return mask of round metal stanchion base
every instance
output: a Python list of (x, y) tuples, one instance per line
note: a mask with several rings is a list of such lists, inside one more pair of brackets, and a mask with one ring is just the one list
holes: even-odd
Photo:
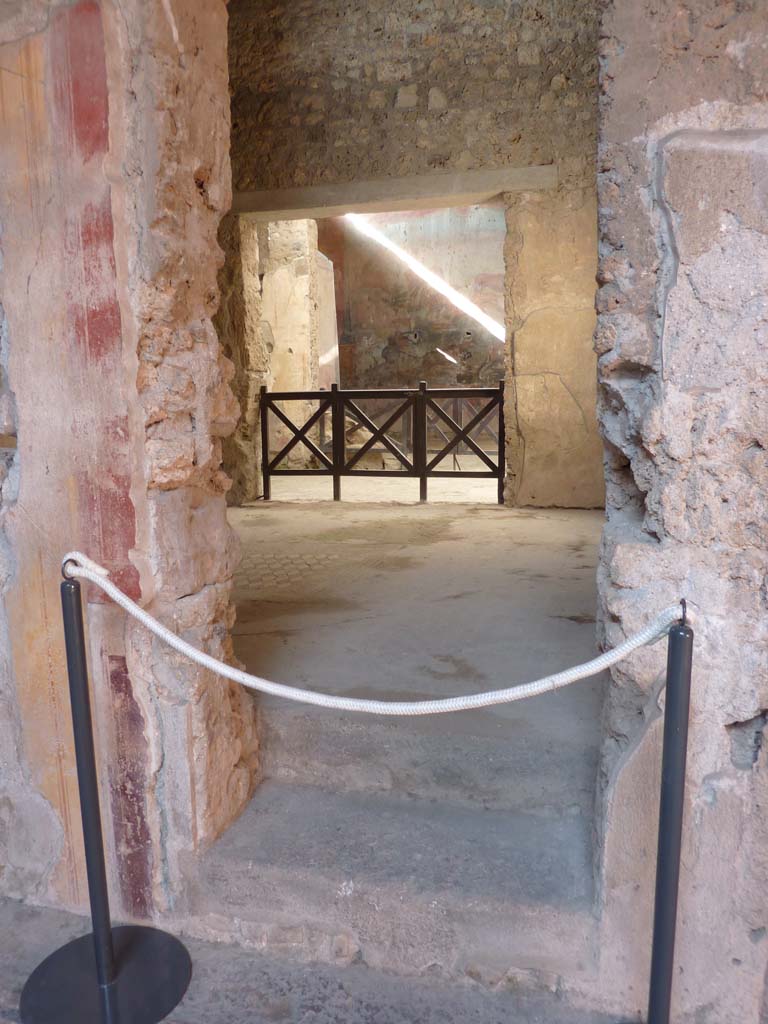
[(21, 996), (20, 1013), (22, 1024), (156, 1024), (168, 1015), (182, 999), (191, 980), (192, 966), (188, 952), (182, 943), (172, 935), (153, 928), (129, 925), (113, 927), (113, 943), (118, 974), (115, 982), (104, 991), (98, 987), (92, 934), (83, 936), (58, 949), (39, 965), (27, 980)]

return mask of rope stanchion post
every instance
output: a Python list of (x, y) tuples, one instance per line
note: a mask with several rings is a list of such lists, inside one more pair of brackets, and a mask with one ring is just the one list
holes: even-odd
[(77, 773), (92, 924), (97, 981), (100, 987), (110, 986), (115, 980), (115, 966), (97, 779), (81, 600), (81, 587), (76, 580), (65, 580), (61, 585), (61, 595)]
[(22, 992), (20, 1010), (22, 1024), (155, 1024), (167, 1016), (183, 997), (191, 977), (191, 961), (185, 947), (176, 937), (154, 928), (134, 925), (112, 927), (111, 923), (93, 735), (80, 582), (66, 577), (60, 586), (83, 835), (93, 931), (56, 950), (31, 973)]
[(694, 632), (686, 623), (684, 602), (683, 619), (669, 630), (657, 858), (655, 899), (648, 1015), (648, 1024), (669, 1024), (672, 991), (683, 821), (693, 641)]

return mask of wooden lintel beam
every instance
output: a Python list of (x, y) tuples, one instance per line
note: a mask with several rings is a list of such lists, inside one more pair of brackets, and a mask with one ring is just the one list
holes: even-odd
[(558, 179), (556, 165), (545, 165), (456, 172), (284, 189), (242, 192), (234, 193), (232, 209), (235, 213), (252, 215), (257, 220), (313, 219), (340, 215), (347, 212), (366, 213), (473, 205), (489, 201), (506, 192), (532, 191), (556, 188)]

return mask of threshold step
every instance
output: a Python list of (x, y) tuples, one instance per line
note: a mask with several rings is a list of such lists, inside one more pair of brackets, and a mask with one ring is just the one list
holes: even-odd
[(579, 709), (574, 706), (586, 688), (571, 694), (540, 697), (535, 707), (479, 710), (455, 715), (399, 719), (362, 715), (334, 715), (326, 711), (266, 699), (262, 701), (262, 768), (266, 778), (353, 792), (379, 792), (495, 809), (517, 809), (522, 811), (590, 814), (593, 806), (598, 756), (597, 745), (590, 749), (574, 723)]
[(524, 813), (410, 799), (387, 794), (331, 793), (316, 787), (273, 782), (264, 782), (243, 815), (203, 857), (191, 895), (190, 918), (200, 933), (307, 960), (362, 963), (400, 973), (474, 979), (493, 985), (512, 975), (556, 985), (558, 977), (590, 974), (594, 963), (595, 921), (592, 910), (592, 869), (589, 819), (582, 814)]
[[(406, 979), (358, 965), (343, 967), (291, 963), (283, 958), (258, 954), (249, 949), (185, 938), (193, 963), (192, 982), (183, 1001), (166, 1020), (171, 1024), (378, 1024), (615, 1024), (615, 1019), (574, 1008), (549, 992), (488, 991), (475, 984), (452, 985), (439, 978)], [(41, 960), (56, 947), (88, 931), (88, 919), (67, 912), (29, 906), (10, 900), (0, 900), (0, 1021), (18, 1022), (18, 1003), (24, 981)]]

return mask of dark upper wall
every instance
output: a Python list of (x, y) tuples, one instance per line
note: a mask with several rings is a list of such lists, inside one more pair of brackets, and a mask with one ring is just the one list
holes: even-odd
[(579, 184), (593, 181), (596, 114), (597, 3), (593, 0), (475, 0), (390, 0), (234, 0), (229, 4), (233, 179), (235, 190), (277, 188), (454, 170), (558, 163), (562, 179)]

